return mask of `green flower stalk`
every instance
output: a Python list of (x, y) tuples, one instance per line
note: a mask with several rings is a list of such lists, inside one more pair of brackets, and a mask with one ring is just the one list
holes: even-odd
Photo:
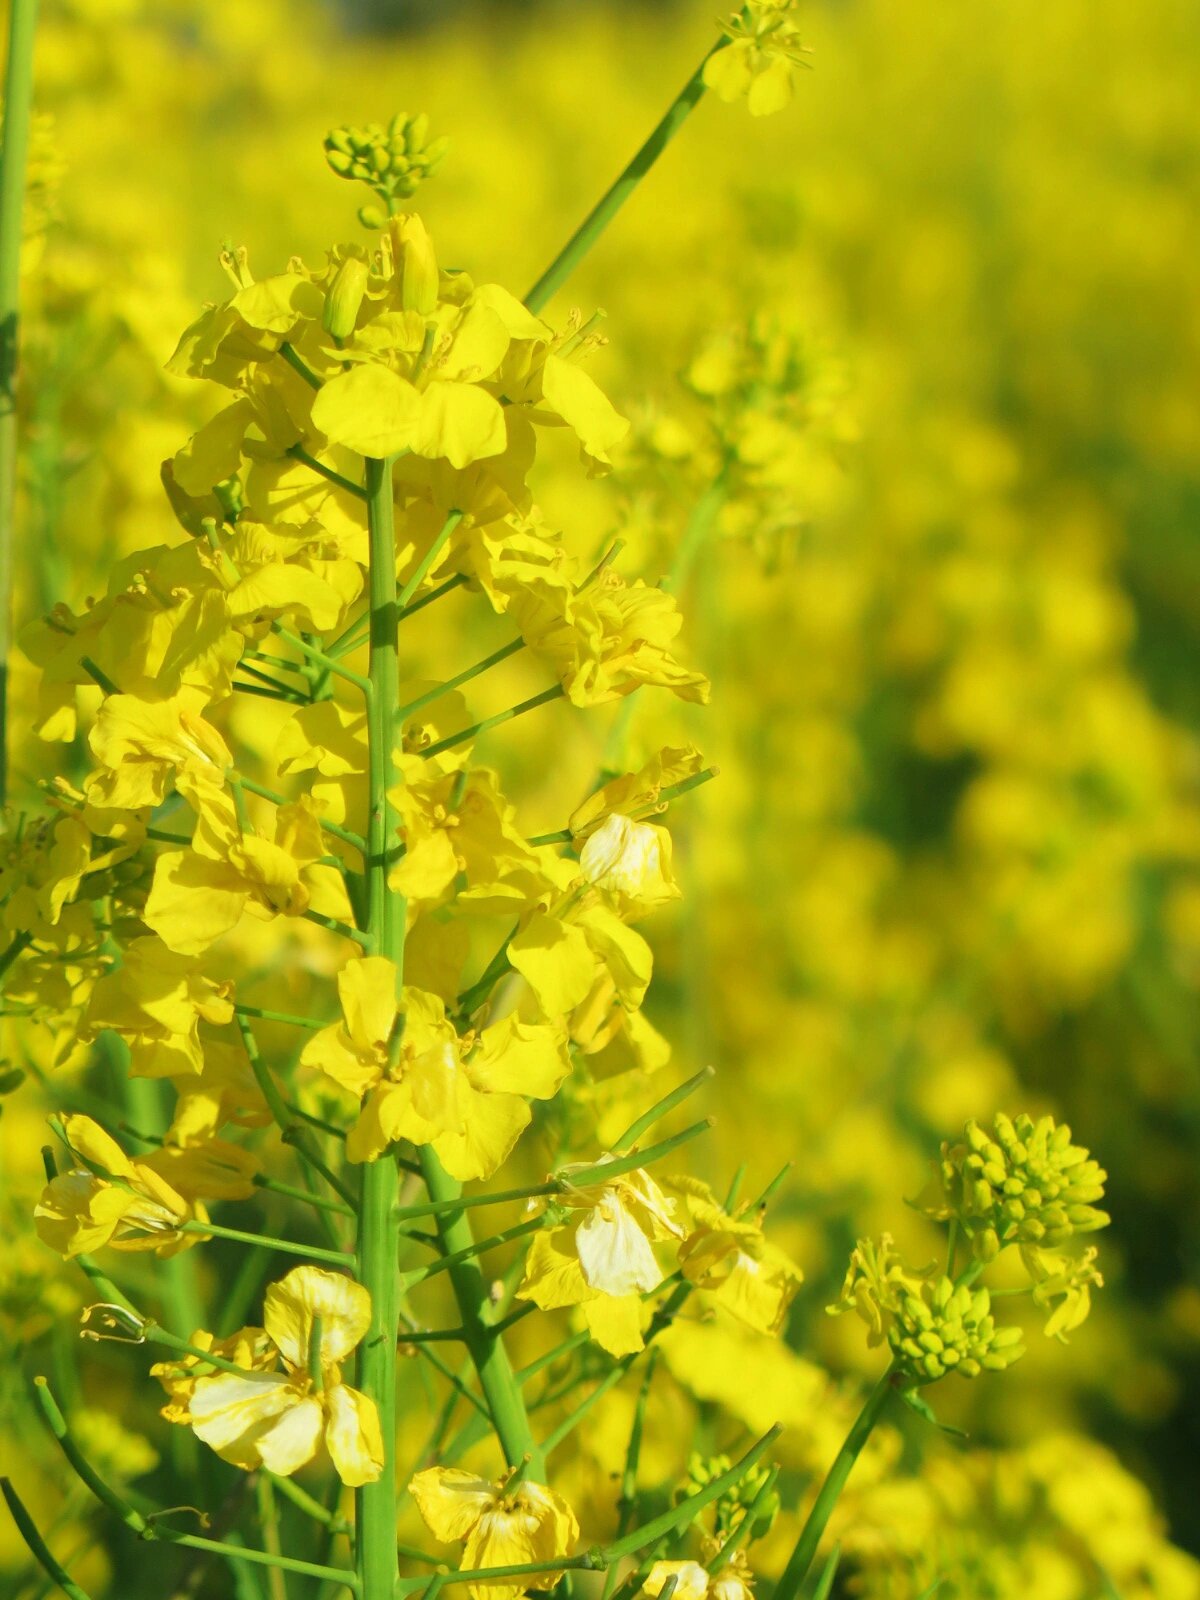
[(8, 664), (11, 647), (13, 568), (16, 529), (14, 520), (17, 486), (17, 391), (19, 356), (20, 266), (27, 167), (32, 122), (34, 45), (38, 7), (37, 0), (11, 0), (0, 141), (0, 806), (6, 801), (8, 785)]

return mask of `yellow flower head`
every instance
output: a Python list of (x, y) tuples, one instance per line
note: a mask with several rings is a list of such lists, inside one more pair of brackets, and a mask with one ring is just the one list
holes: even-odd
[(220, 735), (201, 715), (206, 699), (199, 690), (184, 689), (166, 700), (155, 702), (124, 694), (109, 695), (103, 702), (89, 736), (89, 744), (101, 767), (88, 778), (87, 793), (92, 804), (130, 810), (161, 805), (173, 782), (198, 810), (206, 789), (221, 789), (234, 759)]
[(867, 1325), (869, 1346), (876, 1347), (888, 1337), (904, 1296), (919, 1293), (925, 1273), (915, 1273), (906, 1267), (895, 1249), (892, 1235), (884, 1233), (877, 1242), (867, 1239), (859, 1240), (852, 1253), (839, 1299), (825, 1309), (834, 1316), (853, 1310)]
[[(444, 1542), (465, 1541), (461, 1570), (541, 1563), (570, 1555), (579, 1534), (577, 1518), (568, 1503), (548, 1486), (522, 1479), (514, 1489), (508, 1489), (509, 1478), (494, 1483), (460, 1468), (434, 1468), (418, 1473), (408, 1485), (421, 1514), (434, 1536)], [(517, 1600), (528, 1589), (551, 1589), (562, 1575), (558, 1570), (524, 1576), (518, 1583), (488, 1582), (469, 1585), (472, 1600)]]
[[(637, 1169), (582, 1188), (568, 1188), (555, 1204), (576, 1215), (560, 1223), (551, 1223), (533, 1238), (518, 1294), (545, 1309), (580, 1305), (593, 1338), (612, 1354), (621, 1355), (642, 1348), (641, 1296), (660, 1286), (665, 1276), (653, 1248), (657, 1242), (681, 1240), (685, 1233), (676, 1218), (677, 1206), (644, 1170)], [(571, 1168), (565, 1168), (562, 1175), (569, 1183)]]
[(728, 43), (708, 57), (704, 70), (704, 83), (727, 103), (745, 96), (751, 116), (766, 115), (782, 109), (791, 101), (797, 71), (808, 64), (803, 60), (808, 50), (801, 42), (795, 18), (796, 0), (747, 0), (724, 27)]
[(630, 918), (644, 914), (678, 897), (681, 891), (671, 874), (671, 835), (663, 828), (633, 821), (615, 811), (587, 838), (580, 855), (580, 866), (586, 880), (609, 898), (619, 913)]
[(164, 1257), (196, 1243), (199, 1234), (181, 1231), (181, 1223), (206, 1220), (203, 1209), (188, 1200), (158, 1171), (161, 1156), (134, 1162), (93, 1119), (77, 1114), (63, 1117), (67, 1141), (80, 1163), (48, 1182), (34, 1211), (38, 1234), (48, 1246), (68, 1258), (107, 1246), (124, 1251), (152, 1251)]
[(526, 1097), (550, 1098), (570, 1069), (562, 1030), (506, 1018), (475, 1035), (458, 1036), (438, 996), (407, 986), (398, 998), (396, 966), (383, 956), (349, 961), (337, 979), (344, 1020), (317, 1032), (303, 1051), (302, 1062), (322, 1071), (365, 1103), (345, 1146), (351, 1161), (376, 1160), (393, 1141), (403, 1138), (422, 1145), (431, 1143), (447, 1170), (461, 1180), (489, 1176), (506, 1158), (531, 1117)]
[(375, 1403), (340, 1380), (340, 1365), (362, 1340), (371, 1322), (371, 1302), (367, 1290), (346, 1275), (306, 1265), (296, 1268), (266, 1290), (262, 1333), (249, 1327), (233, 1337), (233, 1346), (253, 1354), (253, 1362), (241, 1374), (222, 1371), (195, 1379), (187, 1376), (186, 1413), (171, 1418), (185, 1422), (224, 1459), (249, 1471), (261, 1465), (275, 1474), (289, 1476), (315, 1457), (323, 1442), (342, 1481), (352, 1487), (377, 1480), (383, 1467), (383, 1446)]
[(684, 1276), (698, 1288), (712, 1293), (726, 1310), (757, 1331), (777, 1336), (782, 1330), (787, 1310), (804, 1276), (782, 1251), (765, 1239), (761, 1218), (741, 1214), (730, 1216), (703, 1182), (689, 1178), (675, 1178), (670, 1185), (681, 1197), (692, 1224), (679, 1249), (679, 1264)]
[(173, 952), (159, 939), (148, 937), (132, 941), (124, 950), (122, 965), (95, 985), (85, 1016), (89, 1037), (106, 1028), (124, 1037), (131, 1051), (130, 1071), (136, 1075), (159, 1077), (200, 1073), (204, 1067), (204, 1052), (199, 1033), (200, 1021), (219, 1026), (232, 1020), (231, 985), (205, 978), (196, 959)]

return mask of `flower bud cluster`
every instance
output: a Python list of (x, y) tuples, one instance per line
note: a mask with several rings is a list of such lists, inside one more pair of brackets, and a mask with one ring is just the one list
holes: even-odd
[(385, 126), (378, 124), (335, 128), (325, 137), (324, 146), (329, 167), (340, 177), (365, 183), (382, 203), (382, 207), (364, 205), (359, 212), (360, 221), (368, 228), (382, 227), (397, 208), (396, 202), (411, 197), (423, 181), (437, 170), (449, 149), (449, 141), (445, 137), (429, 141), (429, 119), (425, 113), (413, 116), (400, 111)]
[(931, 1216), (954, 1218), (971, 1238), (977, 1259), (992, 1260), (1005, 1244), (1013, 1242), (1042, 1248), (1062, 1246), (1076, 1234), (1095, 1231), (1107, 1225), (1110, 1217), (1092, 1203), (1103, 1197), (1106, 1174), (1085, 1148), (1072, 1144), (1070, 1128), (1047, 1116), (1035, 1122), (1025, 1114), (1013, 1120), (1000, 1113), (990, 1134), (973, 1121), (967, 1124), (961, 1142), (944, 1144), (936, 1172), (941, 1194), (922, 1206)]
[(1021, 1331), (1014, 1327), (997, 1327), (991, 1312), (990, 1292), (985, 1288), (974, 1289), (944, 1276), (922, 1285), (918, 1293), (902, 1296), (887, 1337), (898, 1365), (918, 1383), (932, 1382), (954, 1371), (966, 1377), (976, 1377), (984, 1370), (1002, 1371), (1024, 1354)]
[[(916, 1204), (929, 1217), (952, 1225), (947, 1276), (908, 1268), (886, 1233), (878, 1241), (860, 1240), (853, 1253), (838, 1301), (826, 1309), (835, 1316), (852, 1309), (867, 1326), (870, 1345), (889, 1344), (898, 1371), (914, 1383), (929, 1383), (953, 1371), (970, 1378), (985, 1369), (1003, 1370), (1025, 1353), (1020, 1328), (997, 1328), (992, 1317), (989, 1291), (978, 1282), (984, 1270), (1004, 1250), (1014, 1245), (1028, 1282), (1025, 1288), (1005, 1287), (1005, 1294), (1029, 1294), (1035, 1306), (1046, 1313), (1045, 1335), (1063, 1340), (1089, 1315), (1092, 1288), (1103, 1285), (1092, 1248), (1076, 1256), (1058, 1249), (1075, 1234), (1102, 1228), (1109, 1218), (1090, 1203), (1102, 1196), (1105, 1175), (1086, 1150), (1071, 1144), (1070, 1129), (1045, 1116), (1036, 1123), (1024, 1113), (1014, 1119), (998, 1114), (991, 1137), (970, 1121), (960, 1142), (943, 1144), (934, 1191)], [(975, 1259), (955, 1278), (953, 1263), (959, 1229), (972, 1239)]]

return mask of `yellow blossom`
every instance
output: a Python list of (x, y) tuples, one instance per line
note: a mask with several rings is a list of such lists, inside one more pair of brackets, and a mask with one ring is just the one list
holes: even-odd
[[(510, 1490), (507, 1478), (492, 1482), (463, 1469), (434, 1467), (416, 1474), (408, 1487), (431, 1533), (444, 1543), (464, 1541), (461, 1570), (544, 1563), (570, 1555), (580, 1530), (570, 1505), (551, 1488), (524, 1478)], [(528, 1589), (551, 1589), (563, 1574), (552, 1568), (508, 1583), (498, 1580), (468, 1585), (472, 1600), (517, 1600)]]
[(262, 1339), (257, 1329), (244, 1329), (233, 1341), (249, 1344), (258, 1359), (242, 1373), (218, 1372), (190, 1381), (185, 1414), (171, 1419), (185, 1422), (224, 1459), (248, 1471), (260, 1466), (277, 1475), (289, 1476), (314, 1458), (323, 1443), (342, 1481), (352, 1487), (376, 1481), (383, 1469), (384, 1451), (375, 1402), (341, 1381), (340, 1365), (360, 1343), (370, 1325), (371, 1307), (369, 1292), (348, 1276), (307, 1265), (296, 1268), (268, 1288), (265, 1296)]
[(459, 1038), (438, 996), (408, 986), (397, 995), (397, 968), (388, 958), (371, 956), (348, 962), (337, 979), (344, 1020), (317, 1032), (304, 1049), (302, 1063), (321, 1070), (364, 1103), (347, 1140), (347, 1153), (352, 1161), (376, 1160), (398, 1138), (432, 1146), (449, 1172), (461, 1180), (489, 1176), (506, 1158), (531, 1118), (527, 1097), (550, 1098), (570, 1069), (562, 1030), (523, 1022), (511, 1015), (475, 1034)]

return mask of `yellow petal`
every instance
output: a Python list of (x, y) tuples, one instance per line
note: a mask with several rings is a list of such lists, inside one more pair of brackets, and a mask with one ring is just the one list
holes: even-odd
[(616, 1297), (600, 1295), (582, 1305), (582, 1313), (592, 1339), (611, 1355), (618, 1358), (641, 1350), (644, 1346), (642, 1323), (642, 1303), (638, 1295)]
[(562, 1251), (551, 1235), (543, 1231), (536, 1234), (526, 1260), (523, 1279), (518, 1291), (519, 1297), (532, 1301), (543, 1309), (548, 1310), (581, 1304), (595, 1297), (597, 1292), (586, 1283), (577, 1256)]
[(310, 1395), (282, 1412), (276, 1421), (250, 1439), (244, 1439), (243, 1444), (253, 1448), (265, 1469), (279, 1476), (289, 1476), (314, 1458), (319, 1447), (324, 1419), (321, 1402)]
[(546, 357), (543, 379), (543, 394), (545, 401), (576, 433), (586, 454), (601, 462), (609, 462), (608, 451), (624, 437), (629, 427), (628, 419), (622, 418), (594, 381), (576, 364), (556, 355)]
[(543, 912), (537, 912), (511, 942), (508, 955), (512, 966), (526, 978), (547, 1018), (558, 1018), (568, 1013), (586, 997), (594, 980), (596, 964), (587, 939), (580, 928)]
[(451, 1175), (461, 1181), (490, 1177), (507, 1158), (532, 1117), (527, 1102), (519, 1096), (499, 1093), (479, 1093), (464, 1083), (460, 1089), (457, 1106), (458, 1122), (433, 1140), (438, 1157)]
[(299, 1394), (285, 1374), (268, 1372), (239, 1374), (219, 1372), (197, 1380), (189, 1402), (189, 1420), (197, 1436), (220, 1454), (240, 1465), (254, 1465), (257, 1457), (247, 1440), (296, 1402)]
[(420, 1513), (435, 1538), (446, 1543), (466, 1538), (483, 1513), (495, 1503), (496, 1495), (493, 1485), (486, 1479), (460, 1468), (432, 1468), (415, 1474), (408, 1486)]
[(457, 469), (465, 468), (472, 462), (501, 454), (506, 449), (507, 439), (503, 409), (494, 397), (475, 384), (436, 380), (431, 382), (421, 396), (419, 418), (412, 435), (411, 448), (419, 455), (430, 458), (444, 457)]
[(163, 852), (156, 864), (154, 879), (144, 912), (144, 920), (171, 950), (186, 954), (200, 954), (239, 923), (247, 898), (247, 890), (234, 872), (222, 863), (208, 861), (190, 850)]
[(264, 1327), (289, 1365), (300, 1370), (307, 1367), (314, 1317), (322, 1317), (321, 1363), (323, 1367), (340, 1362), (360, 1343), (370, 1323), (371, 1307), (369, 1291), (345, 1274), (306, 1265), (294, 1269), (268, 1288), (264, 1300)]
[(634, 1216), (626, 1209), (613, 1189), (608, 1189), (576, 1232), (576, 1248), (585, 1280), (590, 1286), (610, 1295), (618, 1296), (655, 1289), (663, 1276), (646, 1234)]
[(378, 1081), (382, 1068), (379, 1063), (363, 1056), (355, 1047), (344, 1026), (338, 1022), (316, 1032), (305, 1046), (300, 1057), (302, 1066), (321, 1071), (356, 1097), (361, 1097)]
[(358, 365), (326, 382), (313, 402), (312, 424), (332, 442), (342, 444), (366, 457), (383, 457), (411, 448), (423, 406), (417, 389), (390, 369), (375, 363)]
[(253, 414), (247, 400), (238, 400), (221, 411), (193, 435), (186, 445), (174, 457), (173, 467), (175, 481), (188, 495), (199, 496), (207, 495), (213, 487), (234, 475), (240, 465), (242, 441)]
[(696, 1561), (656, 1561), (652, 1567), (643, 1584), (643, 1592), (651, 1596), (659, 1596), (668, 1579), (675, 1578), (676, 1584), (673, 1593), (677, 1600), (705, 1600), (709, 1585), (709, 1573)]
[(383, 1471), (384, 1450), (377, 1409), (374, 1401), (349, 1386), (337, 1385), (324, 1393), (327, 1415), (325, 1437), (326, 1445), (337, 1472), (345, 1484), (354, 1487), (377, 1480)]
[(541, 1099), (552, 1098), (571, 1069), (565, 1030), (560, 1027), (523, 1023), (513, 1013), (486, 1029), (481, 1034), (480, 1048), (466, 1065), (472, 1082), (480, 1089), (509, 1092)]
[(129, 1179), (133, 1176), (133, 1166), (129, 1158), (112, 1137), (91, 1118), (81, 1114), (68, 1114), (62, 1120), (68, 1144), (88, 1164), (101, 1169), (112, 1177)]
[(338, 991), (347, 1030), (354, 1043), (365, 1050), (386, 1047), (396, 1021), (398, 994), (398, 971), (395, 963), (385, 957), (369, 956), (348, 962), (337, 977)]

